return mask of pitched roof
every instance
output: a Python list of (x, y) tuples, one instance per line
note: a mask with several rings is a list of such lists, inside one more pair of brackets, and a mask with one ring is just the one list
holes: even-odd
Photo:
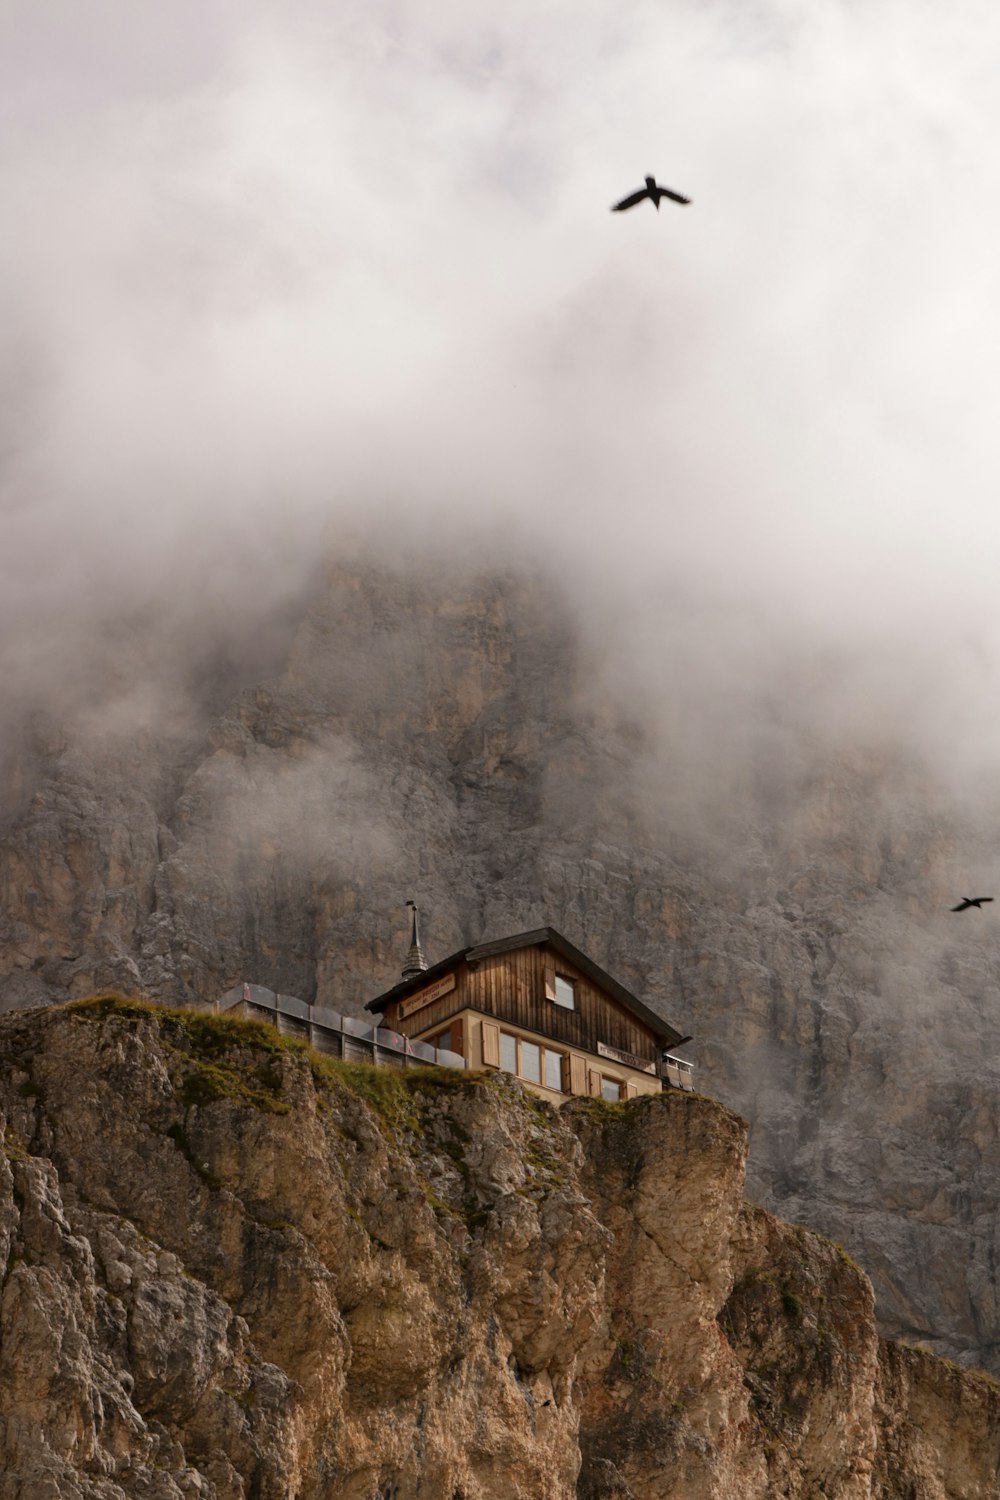
[(473, 965), (481, 960), (514, 950), (547, 944), (589, 978), (594, 983), (646, 1024), (666, 1046), (677, 1046), (685, 1038), (609, 974), (554, 929), (544, 927), (459, 951), (418, 974), (407, 978), (366, 1004), (367, 1011), (383, 1012), (389, 1004), (431, 983), (443, 976), (463, 960)]

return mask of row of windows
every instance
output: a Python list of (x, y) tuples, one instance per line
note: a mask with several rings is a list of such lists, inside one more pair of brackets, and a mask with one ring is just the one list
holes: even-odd
[[(624, 1086), (616, 1079), (601, 1074), (588, 1066), (571, 1085), (570, 1075), (570, 1059), (568, 1054), (501, 1030), (494, 1024), (484, 1023), (484, 1060), (487, 1066), (493, 1066), (529, 1082), (542, 1085), (559, 1093), (580, 1093), (587, 1091), (596, 1095), (598, 1080), (600, 1096), (615, 1103), (626, 1096)], [(463, 1051), (461, 1022), (455, 1022), (432, 1035), (420, 1039), (437, 1047)], [(493, 1038), (492, 1042), (487, 1042), (487, 1029)], [(577, 1059), (582, 1070), (585, 1066), (582, 1059)]]
[[(557, 1092), (567, 1092), (564, 1070), (567, 1060), (565, 1054), (508, 1033), (500, 1031), (500, 1069), (526, 1081), (544, 1085)], [(618, 1080), (601, 1076), (601, 1097), (617, 1103), (623, 1096), (622, 1086)]]
[(500, 1069), (537, 1084), (543, 1083), (551, 1089), (562, 1091), (563, 1054), (502, 1031), (500, 1035)]

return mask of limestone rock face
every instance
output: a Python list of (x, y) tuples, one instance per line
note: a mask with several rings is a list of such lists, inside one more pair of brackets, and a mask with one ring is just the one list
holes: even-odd
[(912, 1475), (915, 1494), (922, 1496), (961, 1496), (971, 1500), (988, 1500), (997, 1493), (1000, 1441), (997, 1420), (995, 1383), (973, 1376), (918, 1349), (882, 1340), (879, 1347), (879, 1370), (876, 1388), (876, 1410), (880, 1436), (874, 1463), (874, 1493), (878, 1496), (896, 1495), (902, 1471)]
[(1000, 1388), (922, 1353), (878, 1344), (869, 1281), (834, 1245), (740, 1204), (747, 1137), (742, 1122), (708, 1099), (676, 1093), (617, 1106), (585, 1100), (554, 1113), (510, 1081), (428, 1070), (378, 1072), (322, 1060), (256, 1024), (101, 1000), (0, 1021), (0, 1388), (0, 1495), (4, 1500), (235, 1497), (547, 1500), (754, 1500), (772, 1496), (894, 1500), (994, 1495), (1000, 1451)]
[(1000, 1260), (1000, 969), (989, 933), (996, 908), (952, 918), (947, 909), (973, 869), (986, 890), (1000, 871), (1000, 816), (985, 802), (972, 817), (929, 772), (887, 744), (815, 741), (793, 753), (732, 750), (739, 773), (723, 795), (710, 763), (699, 782), (691, 759), (712, 759), (709, 731), (691, 748), (690, 708), (651, 685), (644, 712), (616, 687), (596, 645), (563, 606), (550, 578), (478, 574), (454, 565), (332, 568), (278, 669), (215, 675), (196, 712), (125, 718), (99, 712), (36, 719), (4, 737), (7, 762), (0, 792), (0, 1006), (43, 1004), (108, 986), (173, 1002), (207, 1002), (244, 977), (352, 1013), (397, 978), (406, 942), (404, 900), (421, 901), (424, 943), (432, 962), (464, 945), (551, 923), (694, 1038), (699, 1083), (750, 1121), (750, 1193), (781, 1216), (813, 1224), (846, 1245), (875, 1281), (882, 1331), (999, 1370), (997, 1270)]

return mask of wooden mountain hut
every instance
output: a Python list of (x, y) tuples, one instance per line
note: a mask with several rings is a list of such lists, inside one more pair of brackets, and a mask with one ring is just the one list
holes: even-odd
[(672, 1086), (691, 1089), (691, 1065), (671, 1055), (672, 1050), (688, 1040), (550, 926), (468, 948), (428, 967), (420, 945), (415, 906), (411, 942), (402, 981), (367, 1004), (366, 1009), (379, 1015), (378, 1026), (461, 1055), (469, 1068), (503, 1071), (518, 1077), (529, 1089), (557, 1104), (572, 1096), (593, 1095), (616, 1102)]

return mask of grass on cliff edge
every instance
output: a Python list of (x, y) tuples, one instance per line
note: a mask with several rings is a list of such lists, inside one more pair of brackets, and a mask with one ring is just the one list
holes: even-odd
[(217, 1052), (235, 1045), (253, 1046), (269, 1052), (305, 1053), (308, 1049), (305, 1044), (293, 1038), (285, 1038), (266, 1022), (217, 1014), (207, 1010), (165, 1006), (152, 1001), (109, 993), (103, 993), (70, 1002), (63, 1008), (71, 1014), (87, 1019), (100, 1019), (112, 1015), (130, 1019), (153, 1019), (159, 1024), (170, 1023), (183, 1033), (195, 1049), (201, 1052)]
[(490, 1083), (487, 1075), (430, 1066), (396, 1069), (338, 1060), (312, 1050), (303, 1040), (283, 1036), (267, 1022), (195, 1009), (164, 1006), (151, 1001), (106, 993), (74, 1001), (62, 1008), (83, 1020), (99, 1020), (111, 1016), (134, 1020), (154, 1020), (159, 1026), (178, 1030), (189, 1043), (195, 1071), (181, 1086), (182, 1103), (205, 1104), (216, 1098), (229, 1097), (271, 1112), (286, 1112), (288, 1107), (278, 1096), (281, 1080), (274, 1070), (256, 1071), (252, 1082), (216, 1061), (221, 1053), (240, 1047), (262, 1051), (272, 1058), (281, 1053), (307, 1060), (317, 1087), (337, 1087), (363, 1100), (384, 1123), (395, 1129), (420, 1129), (413, 1095), (419, 1091), (456, 1091)]
[[(175, 1098), (184, 1106), (202, 1106), (219, 1099), (230, 1099), (269, 1113), (287, 1113), (289, 1106), (282, 1097), (282, 1076), (276, 1064), (280, 1053), (303, 1053), (304, 1045), (283, 1037), (265, 1023), (218, 1015), (212, 1012), (162, 1006), (141, 999), (102, 994), (71, 1003), (64, 1008), (82, 1020), (98, 1020), (112, 1015), (128, 1020), (154, 1020), (164, 1034), (166, 1042), (184, 1063), (184, 1077), (174, 1080)], [(237, 1048), (249, 1049), (258, 1055), (251, 1066), (234, 1067), (228, 1054)]]

